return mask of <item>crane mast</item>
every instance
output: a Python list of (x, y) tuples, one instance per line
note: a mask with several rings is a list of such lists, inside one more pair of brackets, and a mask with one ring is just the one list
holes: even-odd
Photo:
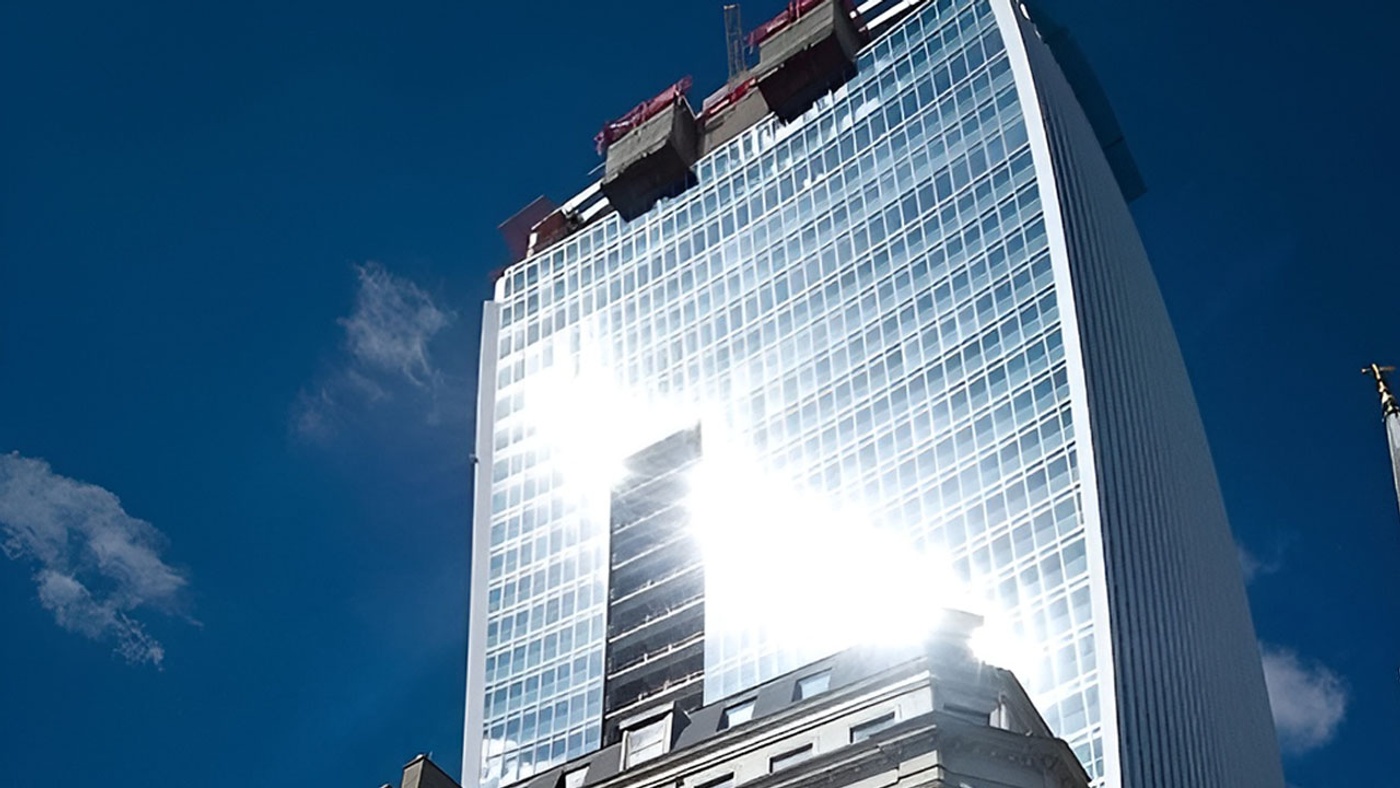
[(723, 5), (723, 10), (727, 52), (728, 80), (732, 82), (735, 78), (746, 70), (747, 64), (744, 35), (740, 13), (740, 6), (736, 3)]

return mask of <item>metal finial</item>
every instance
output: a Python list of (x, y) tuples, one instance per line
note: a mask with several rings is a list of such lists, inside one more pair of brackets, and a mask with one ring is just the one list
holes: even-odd
[(1394, 366), (1381, 366), (1374, 363), (1362, 369), (1362, 374), (1368, 375), (1376, 380), (1381, 401), (1383, 418), (1395, 415), (1400, 415), (1400, 403), (1391, 389), (1385, 375), (1396, 370)]

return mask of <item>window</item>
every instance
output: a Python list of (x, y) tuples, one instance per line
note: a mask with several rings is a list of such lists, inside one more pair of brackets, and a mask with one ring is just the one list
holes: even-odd
[(720, 723), (720, 729), (724, 730), (747, 722), (752, 719), (755, 703), (753, 699), (724, 708)]
[(582, 788), (587, 772), (588, 767), (584, 766), (565, 773), (563, 784), (563, 788)]
[(850, 730), (850, 742), (854, 744), (865, 740), (877, 733), (893, 725), (895, 721), (895, 713), (891, 711), (886, 714), (854, 726)]
[(795, 688), (793, 700), (798, 701), (808, 699), (824, 692), (828, 689), (830, 682), (830, 669), (822, 672), (808, 676), (798, 680)]
[(713, 778), (698, 784), (695, 788), (732, 788), (735, 784), (735, 774), (731, 772)]
[(788, 751), (780, 755), (775, 756), (770, 759), (770, 772), (775, 772), (798, 764), (810, 758), (814, 752), (814, 745), (809, 743), (800, 748)]
[(983, 725), (990, 725), (991, 721), (991, 713), (954, 705), (948, 705), (942, 710), (947, 714), (952, 717), (976, 724)]
[(660, 756), (666, 752), (670, 718), (668, 714), (626, 731), (625, 736), (624, 767), (628, 768)]
[(998, 706), (989, 716), (989, 726), (1004, 730), (1014, 730), (1017, 728), (1011, 710), (1008, 706), (1004, 700)]

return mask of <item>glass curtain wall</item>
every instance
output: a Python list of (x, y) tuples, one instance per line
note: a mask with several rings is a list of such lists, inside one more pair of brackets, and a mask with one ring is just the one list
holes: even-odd
[(708, 474), (696, 490), (698, 518), (711, 513), (706, 572), (706, 698), (713, 701), (862, 639), (860, 610), (915, 617), (943, 600), (922, 595), (934, 574), (951, 601), (978, 599), (1030, 660), (1016, 668), (1052, 727), (1069, 741), (1092, 774), (1103, 768), (1094, 639), (1105, 632), (1092, 616), (1065, 358), (1045, 227), (1019, 98), (992, 7), (983, 0), (929, 2), (862, 52), (856, 77), (789, 125), (764, 120), (695, 165), (696, 186), (629, 224), (612, 215), (516, 267), (497, 283), (500, 315), (494, 432), (483, 768), (486, 785), (506, 783), (596, 747), (601, 734), (609, 495), (623, 457), (677, 430), (703, 424)]

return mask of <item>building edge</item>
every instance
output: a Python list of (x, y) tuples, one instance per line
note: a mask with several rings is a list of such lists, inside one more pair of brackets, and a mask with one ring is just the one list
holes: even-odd
[(493, 465), (495, 404), (497, 383), (497, 346), (499, 332), (500, 308), (498, 302), (486, 301), (483, 306), (481, 347), (478, 378), (478, 401), (476, 419), (476, 442), (473, 457), (473, 511), (471, 527), (470, 584), (468, 606), (469, 617), (467, 634), (465, 717), (461, 783), (464, 788), (476, 788), (480, 783), (484, 740), (485, 656), (487, 636), (491, 505), (491, 469)]
[[(1094, 567), (1091, 586), (1095, 610), (1107, 610), (1105, 636), (1095, 644), (1101, 678), (1105, 784), (1123, 786), (1154, 784), (1163, 774), (1183, 768), (1181, 760), (1165, 761), (1198, 737), (1153, 715), (1182, 702), (1184, 694), (1145, 680), (1130, 700), (1119, 689), (1137, 673), (1168, 667), (1197, 685), (1197, 693), (1177, 717), (1214, 721), (1220, 704), (1243, 685), (1232, 718), (1249, 717), (1246, 731), (1218, 727), (1205, 738), (1213, 745), (1196, 763), (1216, 776), (1249, 779), (1231, 784), (1281, 788), (1284, 783), (1253, 622), (1209, 445), (1167, 310), (1119, 183), (1066, 76), (1035, 26), (1034, 10), (1011, 0), (993, 0), (1023, 101), (1050, 243), (1069, 369), (1087, 538)], [(1134, 314), (1135, 337), (1115, 336), (1111, 342), (1087, 316), (1125, 308), (1128, 299), (1153, 315)], [(1156, 499), (1124, 501), (1109, 479), (1116, 467), (1119, 475), (1159, 471), (1170, 479), (1140, 497)], [(1209, 548), (1187, 557), (1181, 548), (1189, 536), (1164, 532), (1189, 520), (1196, 511), (1224, 527), (1205, 526)], [(1171, 590), (1188, 590), (1204, 577), (1214, 598), (1188, 593), (1184, 598), (1162, 599), (1136, 574), (1151, 564)], [(1144, 659), (1134, 634), (1144, 617), (1159, 630), (1175, 630), (1182, 642), (1162, 643), (1151, 637), (1152, 655)], [(1205, 609), (1223, 604), (1248, 634), (1220, 623), (1221, 632), (1201, 632), (1191, 621), (1209, 626), (1220, 619)], [(1095, 290), (1109, 266), (1126, 271), (1126, 279)], [(1151, 374), (1132, 350), (1149, 350), (1160, 374)], [(1087, 169), (1089, 177), (1062, 179), (1059, 167)], [(1152, 753), (1138, 751), (1133, 741), (1150, 733)], [(1146, 724), (1136, 729), (1132, 704)], [(1126, 352), (1119, 365), (1105, 357)], [(1142, 340), (1142, 348), (1128, 347), (1132, 339)], [(1174, 438), (1153, 444), (1166, 431)], [(1208, 557), (1204, 568), (1190, 559)], [(1124, 767), (1130, 755), (1136, 768)]]
[[(1038, 87), (1032, 69), (1021, 18), (1021, 6), (1013, 0), (992, 0), (991, 4), (1006, 47), (1025, 120), (1045, 222), (1055, 283), (1056, 305), (1060, 312), (1067, 369), (1081, 485), (1080, 504), (1084, 513), (1086, 554), (1090, 563), (1090, 593), (1095, 621), (1111, 622), (1101, 515), (1097, 494), (1087, 495), (1083, 491), (1098, 491), (1097, 460), (1088, 405), (1088, 393), (1081, 333), (1063, 214)], [(1096, 662), (1100, 675), (1100, 707), (1104, 754), (1104, 781), (1111, 785), (1121, 784), (1116, 672), (1111, 632), (1105, 631), (1095, 639)]]

